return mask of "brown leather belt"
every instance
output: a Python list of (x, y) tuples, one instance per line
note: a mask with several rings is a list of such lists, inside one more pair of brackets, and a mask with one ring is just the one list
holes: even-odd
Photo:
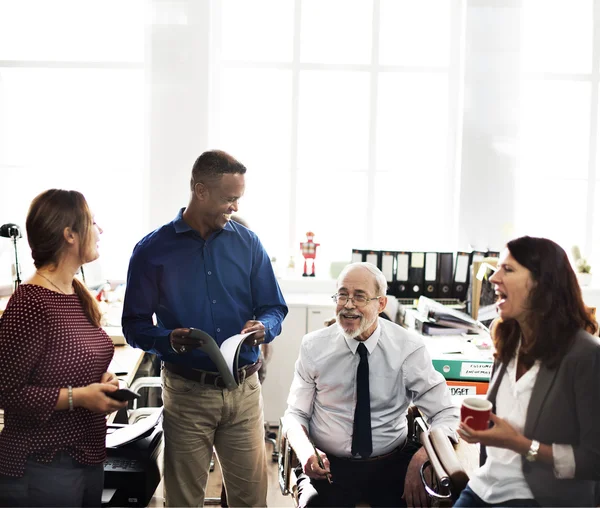
[[(226, 388), (223, 378), (219, 373), (200, 370), (169, 362), (163, 362), (164, 368), (170, 372), (185, 378), (202, 384), (209, 385), (219, 388)], [(262, 363), (259, 359), (256, 363), (250, 364), (238, 369), (238, 379), (240, 384), (244, 382), (245, 379), (259, 370)]]

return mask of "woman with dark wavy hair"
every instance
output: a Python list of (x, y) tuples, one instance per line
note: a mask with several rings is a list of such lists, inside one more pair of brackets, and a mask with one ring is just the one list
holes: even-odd
[(511, 241), (500, 257), (496, 273), (490, 278), (498, 297), (497, 305), (499, 317), (492, 326), (492, 335), (496, 350), (494, 370), (487, 397), (493, 404), (490, 429), (476, 431), (464, 423), (460, 424), (459, 433), (466, 442), (481, 444), (482, 466), (475, 472), (454, 506), (460, 507), (483, 506), (595, 506), (595, 487), (600, 478), (600, 342), (588, 332), (595, 333), (598, 326), (584, 305), (577, 279), (564, 250), (548, 239), (525, 236)]
[(96, 224), (83, 195), (76, 191), (51, 189), (37, 196), (30, 205), (26, 221), (27, 236), (36, 270), (32, 278), (20, 286), (12, 296), (0, 321), (0, 406), (5, 412), (5, 426), (0, 435), (0, 506), (100, 506), (103, 486), (103, 462), (105, 458), (106, 414), (124, 407), (127, 403), (111, 399), (107, 394), (119, 388), (115, 374), (106, 372), (115, 350), (111, 341), (100, 325), (100, 312), (93, 297), (75, 276), (82, 264), (95, 260), (98, 256), (97, 242), (102, 231)]

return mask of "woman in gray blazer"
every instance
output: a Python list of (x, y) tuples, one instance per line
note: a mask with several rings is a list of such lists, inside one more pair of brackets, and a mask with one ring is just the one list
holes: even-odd
[(584, 304), (577, 279), (564, 250), (554, 242), (542, 238), (522, 237), (508, 243), (500, 258), (497, 271), (490, 279), (496, 289), (499, 318), (492, 326), (492, 335), (496, 349), (496, 362), (487, 398), (493, 403), (490, 428), (479, 432), (461, 422), (459, 434), (468, 443), (481, 443), (483, 465), (475, 472), (454, 506), (595, 506), (595, 489), (600, 477), (600, 341), (588, 332), (596, 333), (597, 324)]

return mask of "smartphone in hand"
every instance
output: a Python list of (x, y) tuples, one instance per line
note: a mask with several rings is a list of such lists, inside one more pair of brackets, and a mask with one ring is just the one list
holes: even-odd
[(121, 401), (131, 401), (140, 397), (140, 394), (131, 390), (128, 388), (122, 388), (112, 392), (105, 392), (107, 396), (116, 400)]

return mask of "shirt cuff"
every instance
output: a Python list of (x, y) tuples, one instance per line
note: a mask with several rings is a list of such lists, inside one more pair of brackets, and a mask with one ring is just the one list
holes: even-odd
[(453, 444), (458, 444), (459, 442), (459, 437), (455, 429), (455, 428), (449, 426), (445, 424), (433, 424), (432, 423), (431, 428), (439, 428), (443, 431)]
[(552, 444), (552, 450), (554, 462), (554, 474), (557, 479), (573, 479), (575, 476), (575, 460), (573, 448), (571, 445), (563, 444)]

